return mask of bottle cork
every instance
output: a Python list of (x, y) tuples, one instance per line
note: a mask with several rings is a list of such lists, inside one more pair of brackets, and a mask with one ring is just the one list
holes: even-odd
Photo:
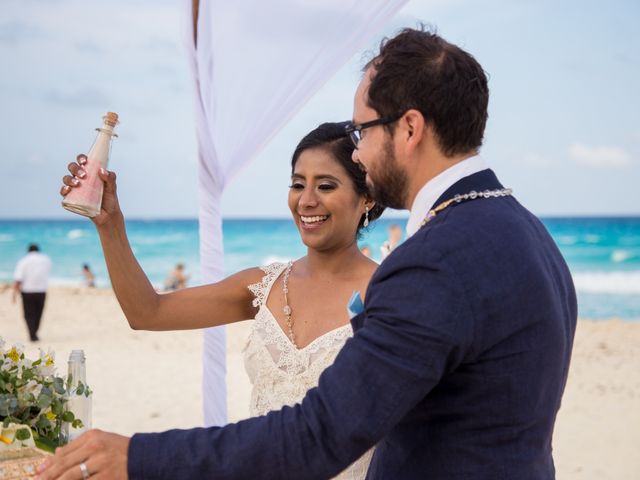
[(109, 125), (113, 127), (115, 127), (118, 122), (118, 118), (119, 118), (118, 114), (114, 112), (107, 112), (104, 118), (104, 122)]

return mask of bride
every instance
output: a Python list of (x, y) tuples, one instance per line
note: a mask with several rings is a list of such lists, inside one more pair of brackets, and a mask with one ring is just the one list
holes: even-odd
[[(101, 213), (92, 219), (98, 231), (113, 289), (132, 329), (157, 330), (195, 329), (222, 325), (253, 318), (253, 327), (244, 351), (245, 366), (252, 383), (251, 414), (255, 416), (300, 402), (308, 389), (316, 386), (323, 370), (332, 364), (339, 350), (352, 333), (347, 310), (348, 301), (354, 291), (364, 292), (377, 264), (361, 253), (356, 243), (359, 231), (381, 215), (383, 208), (371, 201), (365, 181), (365, 175), (351, 159), (353, 144), (344, 133), (345, 123), (325, 123), (316, 128), (301, 140), (292, 156), (292, 173), (288, 204), (302, 240), (307, 247), (307, 255), (294, 261), (247, 269), (214, 284), (188, 288), (162, 295), (156, 292), (136, 260), (127, 240), (124, 218), (118, 204), (115, 173), (102, 170), (99, 174), (105, 183)], [(87, 157), (79, 154), (77, 161), (68, 166), (71, 175), (63, 177), (62, 196), (82, 184)], [(372, 454), (371, 450), (335, 478), (364, 480)]]

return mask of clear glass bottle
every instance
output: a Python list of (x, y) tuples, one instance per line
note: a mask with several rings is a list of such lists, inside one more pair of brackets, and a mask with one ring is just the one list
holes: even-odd
[(73, 188), (65, 197), (62, 203), (64, 208), (75, 213), (89, 217), (94, 217), (100, 213), (104, 184), (98, 175), (100, 168), (107, 168), (111, 146), (112, 137), (117, 137), (113, 130), (118, 123), (118, 113), (108, 112), (103, 118), (103, 127), (95, 129), (99, 132), (87, 156), (87, 163), (82, 167), (86, 174), (85, 178), (80, 179), (80, 186)]
[[(75, 418), (82, 421), (83, 426), (79, 428), (75, 428), (69, 423), (65, 423), (62, 429), (61, 436), (64, 443), (73, 440), (83, 433), (91, 428), (92, 402), (91, 395), (87, 395), (86, 372), (86, 358), (83, 350), (73, 350), (70, 355), (68, 363), (68, 378), (70, 379), (69, 396), (67, 405), (67, 409), (74, 413)], [(82, 386), (79, 390), (80, 384)]]

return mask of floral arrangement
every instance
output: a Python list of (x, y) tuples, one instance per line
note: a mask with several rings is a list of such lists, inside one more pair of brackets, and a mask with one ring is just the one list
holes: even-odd
[(64, 435), (60, 435), (66, 423), (74, 428), (82, 428), (82, 422), (66, 407), (71, 394), (90, 396), (92, 391), (81, 383), (72, 386), (72, 379), (55, 375), (55, 353), (51, 350), (44, 352), (41, 348), (39, 358), (35, 361), (25, 358), (23, 347), (17, 344), (6, 350), (4, 341), (0, 336), (0, 423), (0, 448), (22, 446), (35, 446), (51, 452), (63, 443)]

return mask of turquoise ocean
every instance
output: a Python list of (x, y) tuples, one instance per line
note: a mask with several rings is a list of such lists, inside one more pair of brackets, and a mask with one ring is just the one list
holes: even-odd
[[(640, 218), (582, 218), (548, 218), (543, 221), (558, 245), (570, 267), (578, 291), (579, 313), (582, 318), (640, 320)], [(109, 282), (97, 234), (91, 221), (75, 220), (0, 220), (0, 283), (12, 282), (15, 264), (25, 253), (27, 245), (32, 242), (38, 243), (42, 251), (51, 257), (53, 264), (51, 284), (63, 286), (78, 286), (82, 284), (81, 265), (87, 262), (96, 275), (98, 286), (107, 287)], [(127, 230), (132, 247), (140, 263), (154, 285), (161, 287), (170, 270), (179, 262), (185, 263), (191, 286), (200, 284), (198, 221), (194, 220), (131, 220), (127, 222)], [(303, 256), (305, 251), (294, 225), (290, 219), (230, 219), (223, 222), (225, 257), (225, 272), (229, 274), (245, 268)], [(380, 246), (386, 238), (388, 226), (395, 222), (404, 228), (405, 219), (382, 219), (375, 223), (363, 237), (359, 244), (370, 246), (374, 259), (380, 260)]]

